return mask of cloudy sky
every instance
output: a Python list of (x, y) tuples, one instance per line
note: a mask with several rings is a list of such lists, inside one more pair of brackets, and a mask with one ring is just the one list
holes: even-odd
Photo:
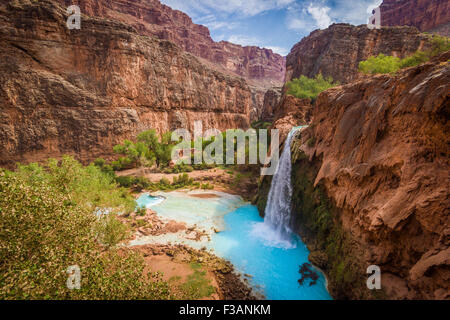
[(294, 44), (315, 29), (324, 29), (333, 23), (344, 22), (357, 25), (366, 23), (373, 9), (380, 4), (383, 0), (242, 0), (161, 0), (164, 4), (187, 13), (195, 23), (206, 25), (210, 29), (212, 37), (216, 41), (225, 40), (243, 45), (254, 45), (269, 48), (285, 56)]

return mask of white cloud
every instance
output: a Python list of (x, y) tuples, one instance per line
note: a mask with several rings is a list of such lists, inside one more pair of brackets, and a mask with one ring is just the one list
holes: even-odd
[(332, 21), (329, 15), (328, 14), (331, 9), (328, 7), (322, 6), (324, 7), (318, 6), (314, 6), (313, 4), (309, 4), (308, 9), (307, 7), (307, 12), (312, 15), (312, 16), (316, 22), (316, 24), (320, 29), (324, 29), (331, 25)]
[(307, 24), (305, 20), (294, 18), (290, 18), (287, 22), (287, 27), (292, 30), (303, 30), (307, 29)]
[(290, 50), (286, 48), (277, 46), (271, 46), (264, 43), (260, 38), (256, 37), (241, 35), (232, 35), (226, 40), (228, 41), (235, 44), (239, 44), (243, 46), (258, 46), (262, 48), (265, 48), (270, 49), (274, 52), (280, 54), (280, 55), (285, 56), (289, 53)]
[(367, 23), (368, 19), (372, 14), (370, 12), (382, 2), (381, 0), (363, 0), (359, 1), (339, 0), (335, 0), (335, 5), (332, 9), (329, 14), (333, 21), (342, 22), (358, 25)]
[(261, 41), (259, 38), (255, 37), (251, 37), (243, 35), (232, 35), (226, 40), (232, 43), (239, 44), (245, 46), (259, 46), (261, 42)]
[(243, 16), (253, 16), (269, 10), (285, 8), (296, 0), (230, 0), (226, 1), (210, 0), (162, 0), (163, 3), (168, 5), (175, 9), (184, 11), (195, 16), (199, 13), (212, 12), (230, 14), (235, 14)]
[(286, 48), (282, 47), (274, 46), (268, 46), (264, 48), (270, 49), (274, 52), (282, 56), (287, 56), (288, 53), (289, 55), (290, 50)]
[(217, 18), (213, 15), (207, 15), (196, 20), (196, 24), (201, 24), (206, 26), (211, 30), (215, 30), (222, 29), (231, 30), (236, 29), (240, 25), (236, 22), (220, 21), (216, 19)]

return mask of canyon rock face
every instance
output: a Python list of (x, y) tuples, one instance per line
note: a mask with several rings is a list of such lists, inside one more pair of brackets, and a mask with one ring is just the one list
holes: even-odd
[(285, 95), (274, 110), (274, 118), (275, 120), (272, 126), (272, 128), (279, 130), (280, 138), (280, 143), (283, 143), (286, 138), (293, 127), (301, 126), (310, 123), (312, 105), (310, 99), (300, 99), (290, 95)]
[(89, 161), (99, 157), (107, 157), (112, 154), (112, 146), (128, 138), (134, 138), (139, 132), (153, 128), (161, 132), (184, 127), (190, 130), (195, 120), (202, 120), (204, 128), (248, 128), (251, 100), (251, 91), (243, 78), (226, 75), (207, 67), (196, 58), (169, 41), (141, 36), (130, 26), (111, 20), (83, 17), (81, 30), (70, 30), (65, 26), (68, 15), (61, 6), (50, 0), (43, 0), (36, 3), (25, 0), (0, 2), (0, 143), (1, 147), (0, 166), (11, 166), (17, 161), (39, 161), (51, 157), (59, 157), (63, 154), (72, 154), (82, 161)]
[[(403, 299), (450, 299), (450, 137), (450, 51), (442, 56), (420, 66), (404, 70), (395, 76), (382, 75), (327, 90), (320, 95), (312, 112), (312, 122), (309, 128), (303, 131), (294, 144), (292, 154), (297, 154), (294, 169), (294, 196), (305, 211), (298, 210), (298, 219), (311, 215), (309, 224), (302, 223), (297, 226), (300, 233), (308, 240), (308, 233), (313, 235), (309, 244), (312, 251), (317, 251), (313, 257), (322, 256), (320, 261), (330, 259), (321, 266), (329, 272), (332, 290), (339, 292), (336, 286), (348, 285), (337, 296), (355, 298), (367, 297), (369, 291), (366, 286), (366, 268), (372, 264), (381, 267), (382, 286), (385, 297)], [(332, 205), (328, 206), (324, 200), (312, 201), (309, 197), (318, 195), (311, 191), (313, 187), (322, 189)], [(335, 212), (328, 228), (323, 222), (330, 218), (330, 212)], [(308, 203), (317, 210), (310, 214), (305, 208)], [(361, 277), (355, 280), (356, 273)]]
[(426, 47), (428, 42), (426, 35), (420, 34), (415, 27), (387, 27), (371, 30), (364, 25), (354, 26), (347, 24), (334, 24), (327, 29), (314, 31), (294, 46), (287, 57), (286, 68), (286, 82), (304, 75), (312, 78), (321, 72), (326, 77), (330, 76), (342, 84), (351, 82), (359, 77), (358, 70), (359, 62), (365, 60), (371, 56), (375, 56), (381, 53), (388, 55), (393, 55), (402, 58)]
[(83, 14), (117, 20), (132, 26), (141, 34), (171, 41), (185, 50), (211, 63), (222, 71), (230, 72), (250, 80), (251, 84), (264, 87), (279, 86), (283, 84), (285, 72), (285, 58), (268, 49), (251, 46), (242, 46), (224, 41), (214, 42), (207, 27), (193, 23), (191, 18), (183, 12), (172, 9), (156, 0), (57, 0), (66, 7), (74, 4), (79, 5)]
[(384, 0), (380, 7), (381, 15), (381, 26), (401, 26), (406, 25), (415, 27), (421, 31), (435, 32), (445, 36), (450, 36), (450, 0)]
[(280, 87), (275, 87), (266, 91), (264, 98), (263, 107), (261, 113), (260, 119), (264, 120), (265, 121), (272, 121), (274, 117), (275, 110), (279, 103), (282, 95), (282, 88)]

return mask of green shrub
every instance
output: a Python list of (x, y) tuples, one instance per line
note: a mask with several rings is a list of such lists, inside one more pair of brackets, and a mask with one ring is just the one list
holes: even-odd
[(99, 167), (102, 168), (106, 165), (106, 160), (105, 160), (101, 158), (96, 158), (98, 159), (94, 160), (94, 165)]
[(191, 185), (194, 181), (192, 178), (191, 179), (187, 173), (184, 173), (175, 178), (174, 176), (172, 186), (176, 188), (182, 188)]
[(146, 215), (146, 211), (147, 211), (145, 207), (144, 206), (142, 207), (138, 207), (136, 210), (136, 214), (137, 216), (141, 216), (141, 217)]
[(118, 244), (124, 240), (129, 236), (129, 232), (128, 227), (119, 220), (118, 219), (115, 214), (108, 214), (100, 217), (95, 229), (97, 238), (100, 243), (109, 248), (115, 247)]
[(443, 53), (450, 50), (450, 38), (443, 36), (437, 35), (433, 35), (431, 39), (432, 48), (431, 49), (431, 56), (435, 56)]
[(404, 68), (416, 66), (421, 64), (429, 60), (430, 56), (425, 52), (421, 51), (418, 51), (412, 55), (401, 60), (399, 64), (399, 68), (402, 69)]
[[(44, 166), (33, 164), (26, 166), (20, 166), (16, 172), (0, 170), (0, 299), (166, 299), (170, 297), (167, 284), (156, 274), (144, 273), (144, 262), (143, 257), (128, 250), (118, 250), (111, 247), (123, 238), (123, 227), (114, 220), (114, 215), (99, 220), (94, 212), (100, 207), (109, 208), (113, 211), (126, 211), (130, 203), (134, 211), (135, 202), (129, 195), (115, 185), (112, 177), (104, 173), (95, 165), (84, 167), (72, 158), (64, 157), (61, 161), (51, 160)], [(66, 269), (74, 264), (81, 268), (81, 290), (69, 290), (66, 285), (67, 278)], [(107, 248), (100, 245), (98, 238)]]
[(378, 56), (374, 57), (375, 56), (370, 57), (365, 61), (361, 61), (359, 64), (359, 70), (366, 74), (380, 74), (396, 72), (400, 67), (400, 59), (396, 57), (391, 56), (387, 56), (383, 54), (379, 54)]
[(214, 186), (209, 184), (210, 183), (205, 183), (207, 184), (201, 184), (201, 189), (206, 190), (210, 190), (214, 189)]
[(322, 92), (339, 84), (338, 83), (334, 83), (332, 77), (324, 78), (320, 73), (314, 78), (309, 78), (303, 75), (300, 78), (294, 79), (286, 84), (287, 88), (287, 94), (293, 95), (297, 98), (304, 98), (315, 99)]
[(194, 273), (188, 276), (187, 281), (180, 286), (180, 288), (185, 295), (184, 299), (199, 299), (203, 298), (208, 297), (215, 292), (214, 288), (211, 284), (211, 280), (208, 279), (206, 275), (206, 271), (201, 270), (201, 265), (195, 263), (191, 263), (191, 267), (194, 271)]
[(159, 184), (160, 182), (160, 185), (164, 186), (168, 187), (166, 186), (170, 186), (170, 182), (167, 178), (163, 177), (164, 178), (160, 179)]
[(401, 69), (419, 65), (428, 61), (433, 57), (450, 50), (450, 38), (437, 35), (434, 35), (430, 37), (431, 48), (425, 51), (418, 51), (411, 55), (402, 59), (395, 57), (381, 54), (376, 57), (371, 57), (368, 59), (359, 63), (359, 70), (366, 74), (382, 74), (395, 72)]

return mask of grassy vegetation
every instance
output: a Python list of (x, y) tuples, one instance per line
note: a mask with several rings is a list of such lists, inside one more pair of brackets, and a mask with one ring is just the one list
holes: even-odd
[[(110, 164), (114, 170), (119, 170), (137, 167), (151, 167), (155, 164), (160, 167), (163, 167), (168, 165), (171, 159), (171, 152), (176, 143), (170, 140), (172, 133), (170, 132), (165, 133), (159, 138), (155, 130), (150, 130), (140, 133), (137, 137), (137, 141), (133, 142), (129, 140), (125, 140), (122, 144), (116, 145), (113, 149), (115, 153), (124, 156), (113, 162)], [(98, 159), (99, 164), (104, 164), (104, 160)]]
[(328, 89), (338, 85), (340, 83), (334, 83), (332, 77), (324, 78), (320, 73), (314, 78), (309, 78), (303, 75), (299, 78), (295, 79), (286, 83), (287, 90), (287, 94), (293, 95), (297, 98), (308, 98), (313, 100), (317, 98), (320, 93)]
[(401, 69), (419, 65), (428, 61), (433, 57), (450, 50), (450, 39), (446, 37), (435, 35), (430, 36), (431, 48), (425, 51), (418, 51), (412, 55), (403, 59), (391, 56), (387, 56), (383, 54), (379, 54), (359, 63), (359, 71), (368, 74), (380, 74), (393, 73)]
[(121, 186), (127, 188), (131, 188), (139, 192), (143, 190), (156, 191), (160, 190), (165, 191), (171, 191), (179, 189), (188, 188), (200, 188), (201, 186), (200, 182), (194, 181), (187, 173), (183, 173), (173, 178), (172, 182), (166, 178), (162, 178), (159, 182), (155, 183), (150, 182), (147, 178), (143, 177), (125, 176), (116, 177), (116, 182)]
[(400, 60), (399, 58), (391, 56), (387, 56), (383, 54), (379, 54), (378, 56), (374, 56), (370, 57), (366, 60), (359, 63), (359, 71), (360, 71), (366, 74), (378, 74), (391, 73), (395, 72), (399, 70)]
[[(16, 172), (0, 170), (0, 261), (0, 299), (166, 299), (170, 297), (168, 286), (157, 274), (144, 273), (144, 261), (142, 255), (114, 247), (127, 236), (126, 228), (115, 217), (115, 212), (124, 212), (134, 209), (134, 202), (127, 191), (117, 186), (110, 175), (104, 173), (95, 165), (84, 167), (72, 158), (66, 157), (60, 161), (50, 160), (43, 166), (35, 164), (20, 166)], [(74, 264), (81, 268), (81, 290), (69, 290), (66, 285), (67, 278), (66, 269)], [(94, 213), (100, 208), (108, 208), (110, 212), (109, 216), (100, 218)]]
[(200, 299), (212, 295), (215, 291), (214, 287), (211, 284), (211, 280), (208, 279), (206, 275), (206, 271), (203, 271), (201, 265), (197, 263), (191, 263), (190, 265), (194, 272), (188, 276), (187, 281), (179, 286), (184, 294), (185, 298), (191, 300)]
[[(202, 138), (195, 141), (180, 143), (171, 141), (171, 132), (164, 133), (160, 139), (154, 130), (149, 130), (138, 134), (136, 143), (127, 139), (121, 144), (114, 146), (114, 152), (122, 157), (109, 163), (105, 160), (101, 158), (95, 160), (94, 164), (105, 172), (109, 173), (114, 176), (114, 172), (134, 168), (151, 168), (156, 169), (160, 172), (168, 174), (177, 173), (187, 173), (196, 170), (205, 170), (214, 168), (218, 166), (234, 167), (236, 165), (226, 165), (226, 158), (227, 151), (226, 135), (227, 131), (218, 136), (223, 147), (223, 158), (215, 158), (215, 151), (211, 145), (216, 142), (217, 137), (214, 136), (208, 139)], [(204, 152), (208, 147), (212, 149), (211, 155), (213, 158), (214, 162), (210, 163), (202, 157), (200, 163), (195, 164), (195, 152), (192, 152), (190, 160), (192, 164), (180, 163), (175, 164), (171, 163), (172, 152), (175, 146), (182, 148), (193, 149), (201, 145)], [(257, 166), (248, 164), (250, 148), (248, 139), (246, 139), (244, 149), (246, 165), (248, 168)], [(235, 139), (233, 145), (235, 157), (236, 158), (238, 143), (238, 139)], [(123, 178), (118, 181), (123, 185), (127, 185), (127, 181)], [(270, 123), (262, 123), (259, 125), (270, 126)], [(242, 135), (245, 131), (237, 131)], [(139, 180), (136, 185), (142, 184)], [(259, 144), (257, 152), (259, 157)], [(270, 133), (268, 137), (270, 145)]]
[(183, 282), (183, 281), (181, 276), (174, 276), (169, 279), (169, 282), (174, 290), (176, 298), (186, 300), (196, 300), (208, 297), (215, 293), (215, 288), (211, 284), (211, 280), (207, 278), (207, 274), (206, 271), (202, 270), (202, 265), (195, 262), (190, 262), (190, 268), (192, 269), (193, 273), (187, 276), (187, 280)]
[(270, 122), (260, 120), (252, 122), (251, 127), (255, 129), (269, 129), (272, 125), (272, 123)]

